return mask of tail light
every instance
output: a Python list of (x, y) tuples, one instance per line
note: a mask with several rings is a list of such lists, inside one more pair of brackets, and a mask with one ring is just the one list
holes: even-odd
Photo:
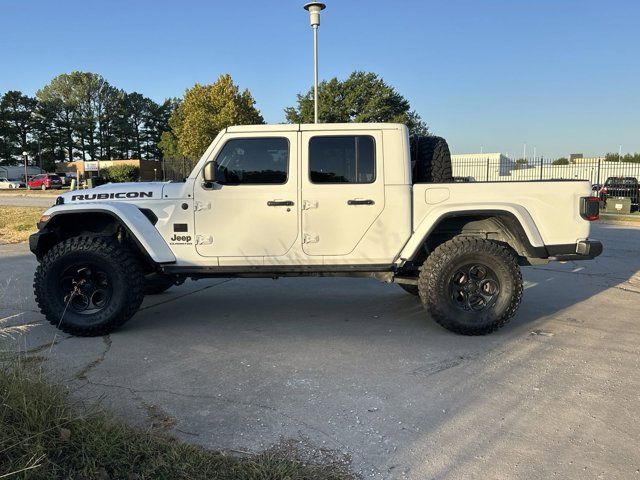
[(599, 215), (600, 199), (597, 197), (591, 196), (589, 197), (581, 197), (580, 206), (580, 214), (583, 219), (590, 221), (594, 221), (599, 219)]

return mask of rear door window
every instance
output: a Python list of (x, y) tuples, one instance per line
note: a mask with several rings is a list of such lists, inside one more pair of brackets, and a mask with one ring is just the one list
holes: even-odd
[(311, 138), (309, 142), (309, 175), (312, 183), (374, 183), (376, 178), (375, 161), (375, 141), (373, 137), (365, 135), (351, 135), (349, 136), (319, 136)]

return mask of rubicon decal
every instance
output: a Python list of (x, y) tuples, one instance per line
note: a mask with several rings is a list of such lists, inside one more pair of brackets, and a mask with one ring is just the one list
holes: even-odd
[(73, 195), (71, 201), (84, 200), (95, 200), (118, 199), (148, 198), (153, 197), (153, 192), (118, 192), (116, 193), (103, 193), (83, 194)]

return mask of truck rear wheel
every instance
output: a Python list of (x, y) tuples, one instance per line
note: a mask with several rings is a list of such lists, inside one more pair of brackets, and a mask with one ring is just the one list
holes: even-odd
[(418, 287), (423, 305), (438, 324), (456, 333), (467, 335), (485, 335), (505, 325), (516, 312), (520, 304), (523, 293), (522, 276), (515, 257), (511, 251), (497, 242), (473, 237), (459, 237), (448, 241), (437, 247), (427, 258), (420, 271)]
[(34, 288), (37, 305), (50, 323), (67, 333), (79, 336), (97, 336), (107, 334), (122, 325), (134, 315), (143, 300), (144, 276), (138, 259), (127, 249), (115, 241), (107, 237), (80, 236), (68, 239), (56, 245), (46, 253), (37, 268), (34, 279)]
[(411, 154), (413, 178), (413, 183), (445, 183), (453, 181), (452, 170), (451, 157), (448, 145), (444, 138), (435, 136), (414, 136), (411, 140)]

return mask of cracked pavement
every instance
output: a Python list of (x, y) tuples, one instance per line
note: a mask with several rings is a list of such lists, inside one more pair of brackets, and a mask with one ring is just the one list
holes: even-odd
[(604, 255), (593, 261), (523, 268), (527, 288), (518, 316), (502, 330), (485, 337), (462, 337), (447, 332), (428, 319), (415, 298), (396, 287), (368, 279), (329, 278), (204, 280), (186, 283), (166, 293), (145, 299), (142, 310), (120, 330), (102, 338), (72, 338), (47, 324), (34, 305), (31, 283), (35, 262), (26, 245), (0, 245), (0, 268), (11, 275), (0, 305), (0, 317), (22, 313), (13, 323), (42, 323), (17, 341), (21, 349), (43, 358), (50, 377), (69, 386), (73, 396), (86, 403), (99, 402), (132, 424), (164, 430), (179, 438), (208, 447), (242, 451), (259, 451), (283, 439), (307, 439), (314, 445), (350, 454), (354, 470), (369, 478), (454, 479), (481, 478), (600, 478), (617, 479), (640, 478), (640, 393), (640, 228), (597, 224), (592, 235), (605, 243)]

